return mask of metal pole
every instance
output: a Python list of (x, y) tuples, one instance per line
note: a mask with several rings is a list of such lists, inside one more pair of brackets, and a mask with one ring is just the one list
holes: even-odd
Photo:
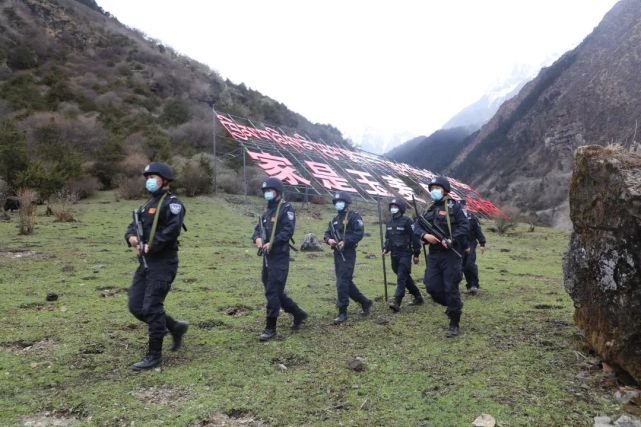
[(213, 114), (213, 163), (214, 161), (213, 170), (213, 179), (214, 195), (217, 195), (217, 158), (216, 135), (216, 128), (217, 114), (215, 110), (213, 102), (212, 102), (211, 106)]
[(243, 155), (243, 178), (244, 196), (244, 200), (245, 208), (247, 205), (247, 194), (248, 190), (247, 185), (246, 162), (246, 153), (243, 145), (241, 148)]
[(383, 268), (384, 288), (384, 298), (387, 303), (388, 298), (387, 285), (386, 270), (386, 266), (385, 257), (382, 253), (384, 249), (383, 231), (382, 216), (381, 209), (380, 198), (377, 198), (377, 202), (379, 222), (379, 230), (381, 246), (381, 256)]

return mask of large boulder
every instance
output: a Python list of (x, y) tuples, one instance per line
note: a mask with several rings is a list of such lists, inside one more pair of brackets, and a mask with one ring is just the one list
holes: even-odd
[(589, 344), (602, 359), (628, 372), (637, 382), (641, 382), (641, 156), (613, 146), (593, 146), (580, 147), (576, 151), (576, 166), (571, 180), (569, 195), (570, 212), (573, 228), (568, 251), (564, 259), (564, 286), (574, 302), (576, 324), (584, 333)]

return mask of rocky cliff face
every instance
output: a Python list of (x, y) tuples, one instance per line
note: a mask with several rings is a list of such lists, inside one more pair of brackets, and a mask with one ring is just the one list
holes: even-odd
[(574, 302), (576, 324), (585, 334), (586, 340), (602, 359), (628, 372), (637, 382), (641, 382), (641, 156), (631, 154), (620, 148), (591, 145), (579, 148), (576, 154), (576, 166), (570, 183), (569, 202), (573, 230), (568, 251), (564, 260), (564, 286)]
[(466, 141), (465, 148), (451, 164), (447, 173), (471, 184), (499, 204), (512, 204), (536, 216), (540, 222), (561, 226), (568, 217), (567, 190), (574, 163), (573, 154), (576, 148), (588, 144), (601, 144), (618, 143), (630, 150), (635, 151), (641, 138), (641, 40), (641, 0), (621, 0), (605, 17), (596, 29), (575, 49), (567, 53), (551, 66), (542, 70), (536, 78), (525, 86), (516, 97), (503, 104), (495, 116), (472, 138)]

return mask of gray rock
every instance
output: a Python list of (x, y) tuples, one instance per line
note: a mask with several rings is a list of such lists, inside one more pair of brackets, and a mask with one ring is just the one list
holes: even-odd
[(641, 427), (641, 421), (637, 418), (625, 415), (623, 415), (617, 419), (614, 423), (615, 426), (620, 427)]
[(573, 228), (568, 250), (564, 258), (564, 286), (574, 302), (576, 324), (583, 331), (588, 343), (603, 361), (630, 374), (637, 382), (641, 381), (641, 318), (641, 260), (641, 241), (638, 237), (641, 233), (641, 157), (613, 146), (585, 146), (576, 150), (576, 166), (571, 180), (569, 197), (570, 211)]
[(356, 357), (348, 361), (348, 368), (354, 371), (359, 372), (363, 371), (364, 370), (366, 366), (362, 358), (358, 357)]
[(323, 245), (313, 233), (305, 234), (303, 241), (300, 248), (301, 251), (323, 251)]
[(611, 418), (606, 416), (596, 416), (598, 417), (594, 417), (594, 423), (593, 427), (612, 427), (611, 420)]

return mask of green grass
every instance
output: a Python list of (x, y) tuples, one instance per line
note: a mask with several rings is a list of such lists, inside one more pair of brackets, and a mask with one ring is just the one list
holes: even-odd
[[(112, 193), (102, 193), (75, 206), (76, 223), (54, 223), (52, 218), (39, 215), (33, 236), (17, 236), (16, 215), (0, 227), (0, 425), (19, 425), (29, 416), (74, 417), (83, 425), (196, 425), (216, 414), (252, 418), (274, 426), (322, 425), (397, 426), (468, 426), (481, 412), (493, 415), (500, 426), (591, 426), (593, 417), (621, 411), (601, 386), (598, 375), (577, 380), (577, 374), (586, 369), (583, 343), (572, 321), (573, 306), (562, 286), (561, 259), (569, 238), (566, 232), (538, 227), (532, 234), (521, 228), (508, 237), (487, 232), (489, 250), (478, 258), (482, 291), (477, 297), (463, 296), (462, 336), (452, 341), (443, 337), (448, 323), (442, 307), (429, 303), (419, 307), (406, 307), (396, 316), (383, 304), (381, 257), (365, 257), (381, 253), (374, 207), (361, 206), (368, 234), (358, 249), (355, 282), (368, 297), (377, 297), (372, 316), (362, 319), (352, 303), (348, 325), (333, 326), (335, 290), (331, 252), (293, 254), (287, 291), (311, 315), (306, 327), (298, 333), (289, 332), (290, 318), (284, 314), (278, 321), (283, 340), (261, 343), (256, 338), (264, 322), (264, 299), (260, 277), (260, 260), (249, 239), (256, 219), (244, 213), (261, 211), (261, 200), (250, 198), (247, 208), (237, 196), (186, 199), (188, 232), (181, 235), (180, 270), (166, 304), (169, 314), (192, 323), (183, 349), (176, 353), (166, 352), (162, 370), (134, 374), (128, 367), (144, 353), (147, 329), (128, 313), (126, 293), (137, 260), (122, 238), (137, 202), (116, 201)], [(322, 234), (332, 211), (316, 205), (306, 209), (298, 209), (296, 242), (307, 232)], [(359, 373), (347, 369), (347, 360), (357, 356), (365, 359), (366, 369)], [(59, 293), (58, 302), (44, 302), (47, 292)], [(228, 307), (240, 307), (239, 317), (223, 313)], [(422, 259), (413, 277), (422, 278), (424, 267)]]

